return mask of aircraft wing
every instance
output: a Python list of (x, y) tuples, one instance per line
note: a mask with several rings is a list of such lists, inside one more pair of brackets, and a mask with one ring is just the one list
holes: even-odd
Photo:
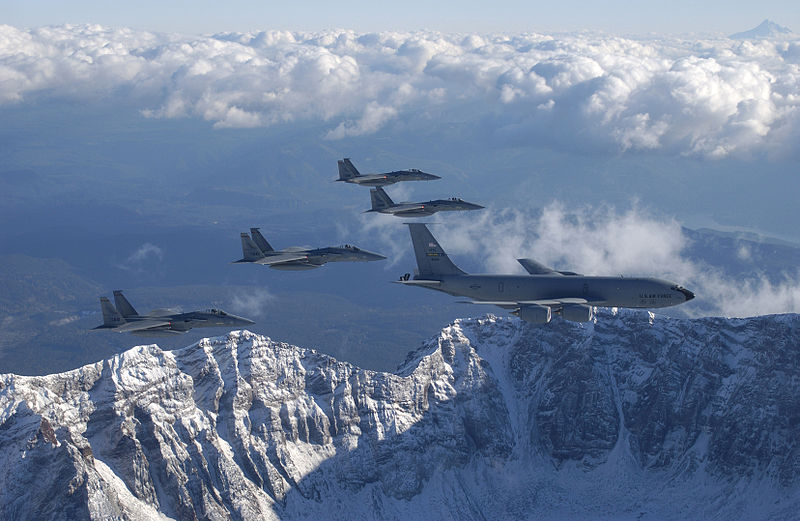
[(462, 303), (493, 305), (505, 308), (516, 308), (527, 305), (535, 305), (551, 307), (558, 307), (567, 304), (586, 304), (591, 305), (592, 301), (582, 298), (566, 297), (568, 298), (546, 299), (523, 301), (459, 301)]
[[(436, 286), (441, 285), (441, 281), (437, 280), (422, 280), (418, 279), (416, 280), (413, 279), (409, 280), (397, 280), (391, 282), (407, 285), (430, 286)], [(474, 302), (477, 303), (482, 303), (480, 302)]]
[(255, 261), (257, 264), (268, 265), (270, 266), (273, 265), (301, 260), (307, 260), (307, 255), (299, 253), (284, 253), (276, 255), (272, 255), (264, 257)]
[(128, 332), (143, 331), (164, 326), (168, 326), (172, 323), (168, 320), (154, 319), (152, 320), (149, 319), (145, 320), (128, 322), (120, 326), (113, 329), (114, 331), (122, 333), (123, 332)]

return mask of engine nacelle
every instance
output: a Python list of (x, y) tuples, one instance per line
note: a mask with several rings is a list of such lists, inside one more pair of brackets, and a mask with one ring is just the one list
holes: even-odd
[(542, 324), (550, 322), (552, 315), (551, 308), (547, 306), (534, 305), (521, 306), (517, 314), (523, 320), (530, 323)]
[(561, 315), (563, 319), (576, 322), (587, 322), (593, 319), (593, 307), (581, 304), (565, 304), (561, 310)]

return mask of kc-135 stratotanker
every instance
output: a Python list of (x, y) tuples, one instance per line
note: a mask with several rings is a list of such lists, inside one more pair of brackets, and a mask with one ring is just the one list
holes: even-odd
[(519, 259), (520, 264), (528, 271), (529, 275), (476, 275), (465, 273), (454, 264), (424, 223), (408, 223), (418, 267), (413, 278), (406, 273), (397, 283), (440, 291), (451, 295), (469, 297), (470, 303), (495, 305), (507, 309), (529, 323), (548, 323), (555, 313), (569, 321), (586, 322), (592, 320), (595, 307), (658, 308), (681, 304), (694, 298), (694, 293), (673, 282), (656, 278), (609, 276), (588, 276), (566, 271), (556, 271), (530, 259)]

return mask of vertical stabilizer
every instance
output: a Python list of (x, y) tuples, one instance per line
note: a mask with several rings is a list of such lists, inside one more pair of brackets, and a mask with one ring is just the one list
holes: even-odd
[(103, 325), (98, 328), (112, 328), (120, 326), (126, 322), (124, 318), (117, 311), (107, 297), (100, 297), (101, 309), (103, 317)]
[(339, 181), (345, 181), (361, 175), (351, 162), (349, 158), (345, 158), (341, 160), (338, 160)]
[(125, 318), (133, 317), (137, 317), (138, 313), (124, 296), (121, 290), (114, 290), (113, 292), (116, 308), (121, 316)]
[(389, 208), (395, 206), (395, 204), (382, 188), (379, 187), (370, 189), (371, 202), (372, 206), (371, 211), (378, 211)]
[(247, 233), (241, 233), (241, 239), (243, 255), (242, 261), (247, 262), (252, 262), (265, 257), (264, 253), (260, 249)]
[(252, 238), (262, 253), (270, 252), (275, 251), (260, 232), (258, 228), (250, 228)]
[(409, 227), (418, 267), (418, 276), (422, 278), (439, 275), (462, 275), (466, 273), (460, 269), (450, 260), (448, 256), (427, 228), (425, 224), (419, 223), (407, 223)]

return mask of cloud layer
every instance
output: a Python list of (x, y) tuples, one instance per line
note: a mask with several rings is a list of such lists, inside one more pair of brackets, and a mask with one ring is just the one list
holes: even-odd
[(201, 117), (219, 128), (265, 126), (297, 122), (319, 122), (329, 140), (371, 134), (404, 122), (428, 126), (458, 124), (479, 125), (500, 141), (619, 151), (658, 150), (707, 157), (795, 154), (793, 148), (800, 136), (800, 40), (728, 40), (689, 41), (674, 39), (633, 40), (601, 35), (447, 35), (431, 32), (360, 34), (349, 31), (302, 33), (281, 31), (189, 37), (92, 26), (64, 26), (23, 30), (0, 25), (0, 104), (27, 104), (44, 98), (134, 103), (146, 116), (161, 118)]

